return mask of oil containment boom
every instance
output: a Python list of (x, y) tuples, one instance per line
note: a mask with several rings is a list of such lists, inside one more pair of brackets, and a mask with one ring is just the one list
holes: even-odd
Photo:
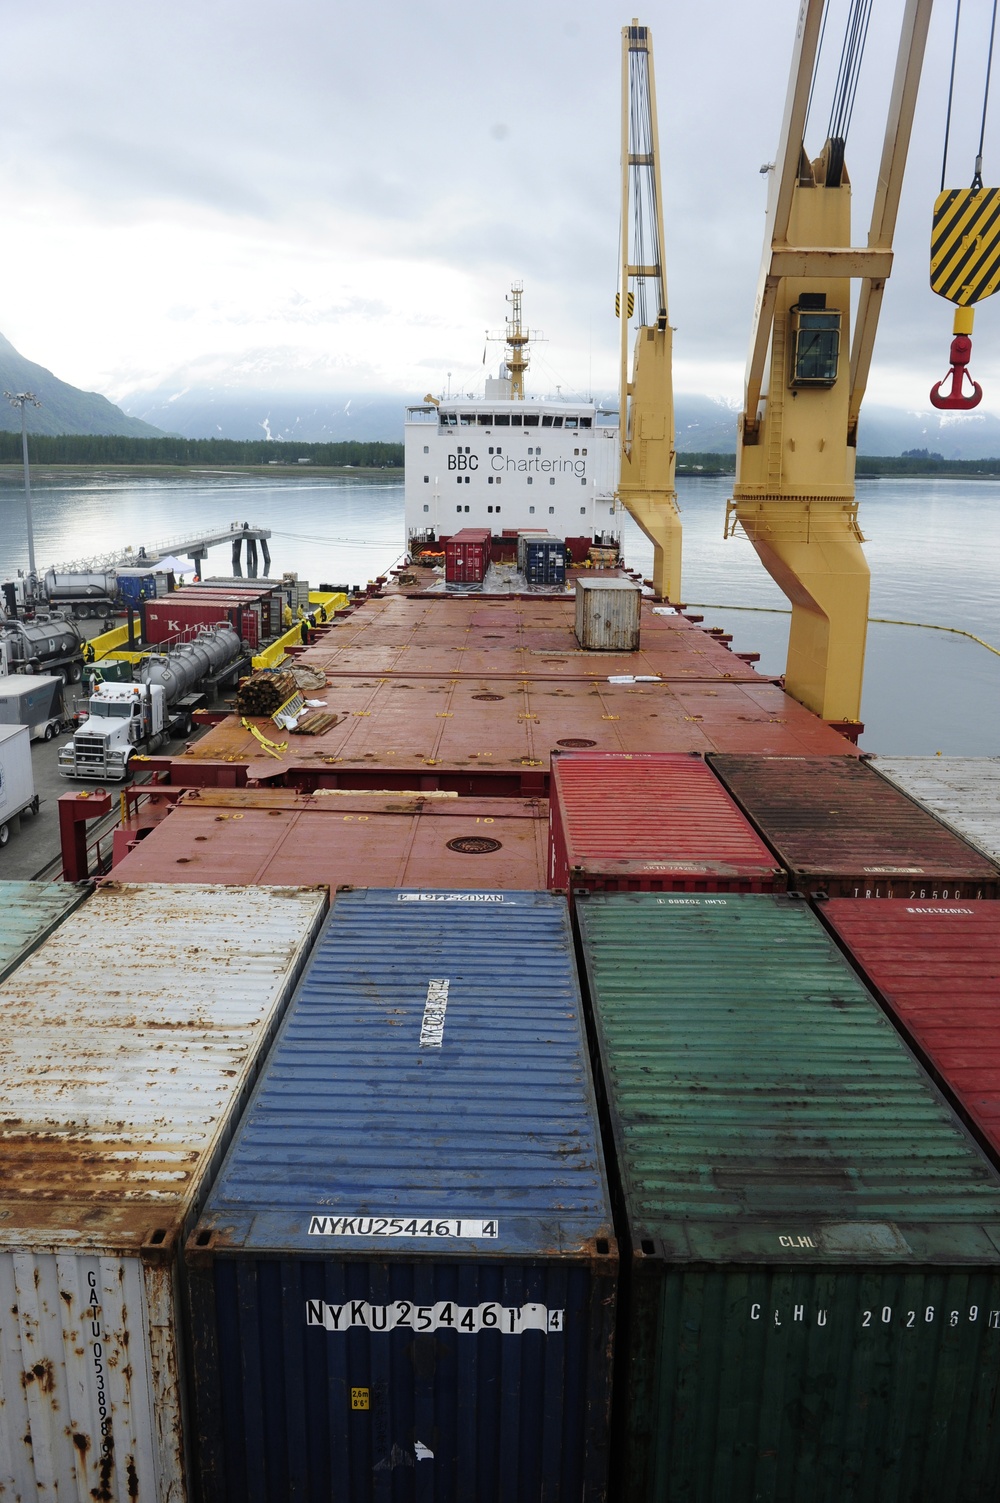
[[(622, 188), (621, 233), (622, 258), (616, 306), (621, 325), (620, 396), (620, 476), (617, 497), (654, 546), (652, 585), (658, 598), (679, 602), (681, 583), (681, 524), (675, 493), (675, 439), (672, 382), (672, 332), (668, 320), (658, 133), (651, 33), (635, 19), (622, 30)], [(631, 380), (628, 373), (629, 340), (634, 318), (636, 322)]]
[[(802, 0), (778, 153), (771, 175), (767, 222), (738, 435), (736, 482), (727, 514), (727, 533), (741, 528), (793, 607), (784, 686), (813, 712), (855, 736), (859, 733), (870, 580), (858, 521), (854, 482), (858, 419), (869, 371), (885, 283), (891, 269), (893, 233), (933, 0), (906, 0), (866, 248), (852, 246), (850, 182), (843, 157), (861, 50), (844, 49), (853, 69), (841, 68), (825, 145), (815, 161), (806, 156), (804, 138), (823, 23), (824, 0)], [(861, 283), (853, 340), (849, 330), (851, 279)]]

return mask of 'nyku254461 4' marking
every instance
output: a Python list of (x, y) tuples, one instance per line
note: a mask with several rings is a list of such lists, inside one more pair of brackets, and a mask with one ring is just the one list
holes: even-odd
[(417, 1305), (405, 1300), (397, 1300), (385, 1305), (374, 1305), (362, 1300), (334, 1304), (309, 1299), (306, 1303), (306, 1324), (312, 1326), (320, 1326), (332, 1333), (342, 1333), (354, 1329), (363, 1329), (380, 1334), (400, 1328), (420, 1332), (451, 1330), (464, 1334), (478, 1334), (491, 1331), (504, 1335), (519, 1335), (530, 1330), (553, 1334), (564, 1330), (564, 1311), (532, 1303), (516, 1307), (506, 1307), (496, 1302), (487, 1302), (467, 1308), (451, 1301), (437, 1302), (431, 1305)]

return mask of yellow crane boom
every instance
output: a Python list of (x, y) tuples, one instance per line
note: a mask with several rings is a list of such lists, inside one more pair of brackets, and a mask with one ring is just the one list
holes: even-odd
[[(793, 606), (785, 679), (787, 691), (818, 714), (848, 731), (859, 732), (870, 579), (857, 516), (854, 479), (858, 418), (869, 372), (884, 288), (892, 266), (892, 243), (932, 0), (906, 0), (867, 245), (852, 246), (850, 181), (844, 160), (844, 140), (831, 134), (816, 160), (808, 160), (803, 140), (825, 0), (802, 0), (778, 154), (771, 179), (765, 240), (738, 432), (736, 481), (727, 514), (727, 532), (741, 528)], [(849, 337), (851, 279), (862, 281), (854, 335)]]
[[(656, 596), (676, 602), (681, 598), (681, 523), (675, 493), (675, 438), (672, 383), (672, 333), (668, 320), (658, 136), (651, 34), (635, 19), (622, 30), (622, 168), (621, 269), (616, 305), (621, 322), (620, 402), (620, 473), (617, 497), (654, 546), (653, 585)], [(637, 317), (631, 379), (629, 375), (629, 339), (634, 313)]]

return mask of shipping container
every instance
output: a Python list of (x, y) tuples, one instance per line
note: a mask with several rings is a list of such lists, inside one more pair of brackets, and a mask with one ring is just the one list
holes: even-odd
[(357, 886), (404, 887), (421, 883), (449, 888), (545, 889), (549, 810), (545, 799), (482, 799), (430, 794), (377, 795), (330, 790), (307, 796), (288, 789), (193, 789), (113, 868), (116, 880), (136, 882), (222, 882), (275, 885), (302, 882)]
[(60, 675), (46, 675), (17, 674), (0, 677), (0, 725), (29, 727), (33, 739), (50, 739), (64, 719), (63, 680)]
[(529, 585), (564, 585), (566, 576), (566, 545), (563, 540), (544, 534), (520, 533), (517, 541), (518, 567)]
[(143, 614), (143, 640), (151, 646), (158, 646), (203, 627), (210, 627), (222, 623), (237, 625), (240, 621), (240, 608), (237, 602), (221, 602), (212, 598), (205, 601), (193, 601), (183, 596), (179, 591), (161, 600), (146, 602)]
[(17, 824), (18, 817), (29, 809), (34, 813), (38, 813), (39, 801), (35, 792), (31, 757), (30, 734), (29, 727), (18, 725), (10, 726), (0, 725), (0, 847), (5, 846)]
[(203, 1495), (215, 1503), (309, 1503), (469, 1499), (479, 1503), (572, 1503), (605, 1497), (617, 1261), (565, 899), (548, 894), (421, 891), (340, 894), (187, 1251), (194, 1399)]
[(81, 904), (91, 891), (90, 883), (75, 883), (24, 881), (0, 881), (0, 981), (10, 974), (69, 914)]
[(916, 802), (873, 771), (866, 763), (851, 757), (753, 757), (722, 754), (708, 758), (712, 767), (762, 834), (790, 874), (789, 884), (794, 890), (857, 898), (890, 898), (907, 900), (996, 898), (1000, 892), (1000, 869)]
[(818, 911), (881, 998), (888, 1011), (993, 1158), (1000, 1162), (1000, 906), (994, 902), (927, 902), (916, 904), (871, 905), (839, 898), (822, 904)]
[(691, 753), (618, 753), (562, 752), (551, 757), (549, 886), (556, 889), (773, 892), (785, 889), (787, 878), (772, 854), (699, 755)]
[(594, 894), (577, 901), (606, 1117), (617, 1165), (617, 1209), (628, 1239), (616, 1399), (616, 1475), (620, 1503), (842, 1503), (846, 1499), (994, 1503), (1000, 1491), (1000, 1179), (807, 906), (793, 896)]
[(445, 542), (445, 578), (447, 583), (482, 583), (490, 562), (491, 536), (489, 529), (469, 528), (460, 530)]
[(4, 1134), (0, 1218), (0, 1395), (0, 1494), (27, 1503), (61, 1499), (146, 1503), (182, 1503), (188, 1497), (179, 1250), (223, 1153), (326, 909), (326, 892), (303, 889), (113, 886), (96, 892), (0, 985), (0, 1113)]
[(877, 772), (891, 781), (995, 862), (1000, 862), (1000, 757), (879, 757), (871, 763)]
[(638, 650), (640, 640), (640, 617), (641, 591), (638, 585), (624, 579), (600, 578), (592, 580), (577, 579), (575, 603), (575, 634), (580, 646), (588, 650), (631, 652)]

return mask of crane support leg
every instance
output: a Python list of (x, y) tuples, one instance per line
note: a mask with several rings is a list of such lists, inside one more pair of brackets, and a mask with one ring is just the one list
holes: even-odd
[(681, 553), (682, 527), (675, 491), (674, 418), (672, 392), (672, 332), (663, 319), (664, 327), (640, 327), (636, 337), (632, 380), (627, 389), (627, 429), (622, 448), (618, 498), (654, 546), (653, 585), (657, 597), (676, 603), (681, 600)]
[(767, 570), (791, 602), (792, 613), (785, 681), (786, 692), (824, 719), (837, 722), (859, 722), (870, 590), (870, 570), (861, 546), (856, 503), (824, 500), (788, 500), (769, 502), (736, 501), (732, 508)]
[(652, 585), (657, 599), (680, 602), (681, 559), (682, 553), (682, 523), (674, 497), (622, 493), (621, 498), (630, 514), (653, 545)]

